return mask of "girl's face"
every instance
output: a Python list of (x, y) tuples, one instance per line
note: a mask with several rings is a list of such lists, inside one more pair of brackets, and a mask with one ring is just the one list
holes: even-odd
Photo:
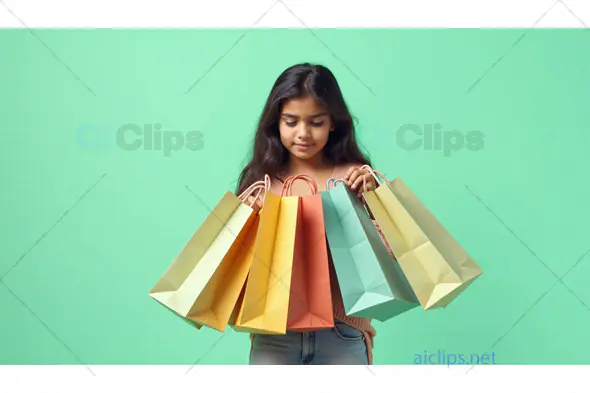
[(288, 100), (284, 105), (280, 116), (279, 125), (280, 136), (283, 146), (294, 156), (306, 160), (313, 158), (321, 152), (326, 144), (330, 133), (333, 129), (333, 123), (330, 115), (325, 108), (322, 108), (313, 97), (307, 96), (302, 98)]

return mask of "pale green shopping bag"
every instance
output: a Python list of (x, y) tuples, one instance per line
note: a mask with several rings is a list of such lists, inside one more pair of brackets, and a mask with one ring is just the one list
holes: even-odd
[(398, 263), (389, 253), (363, 203), (342, 180), (329, 179), (325, 191), (321, 192), (323, 199), (324, 219), (329, 248), (343, 300), (346, 315), (386, 321), (420, 305)]
[(255, 182), (239, 196), (227, 192), (196, 231), (155, 285), (148, 294), (159, 303), (197, 328), (205, 326), (224, 332), (250, 270), (251, 260), (245, 251), (254, 235), (258, 225), (259, 215), (252, 207), (253, 201), (248, 204), (244, 202), (254, 191), (258, 190), (257, 199), (262, 189), (269, 186), (270, 178), (265, 176), (265, 182)]
[(366, 165), (360, 169), (368, 169), (376, 180), (377, 188), (373, 191), (363, 191), (363, 196), (381, 230), (382, 235), (396, 257), (423, 309), (428, 310), (446, 307), (468, 288), (484, 272), (466, 251), (404, 182), (399, 177), (390, 182), (384, 174)]

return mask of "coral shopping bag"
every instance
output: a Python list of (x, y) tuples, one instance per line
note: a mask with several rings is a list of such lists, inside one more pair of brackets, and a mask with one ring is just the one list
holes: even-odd
[(313, 178), (305, 175), (297, 175), (286, 179), (284, 187), (284, 195), (290, 195), (292, 191), (292, 185), (294, 181), (300, 179), (306, 181), (310, 186), (313, 195), (299, 197), (299, 212), (296, 230), (294, 258), (292, 270), (287, 330), (304, 332), (334, 327), (333, 309), (331, 296), (329, 263), (324, 221), (322, 196), (318, 192), (317, 184)]

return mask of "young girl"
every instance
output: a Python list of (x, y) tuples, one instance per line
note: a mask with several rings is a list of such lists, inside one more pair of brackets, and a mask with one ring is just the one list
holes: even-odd
[[(271, 175), (271, 191), (279, 195), (285, 179), (291, 175), (304, 174), (311, 176), (317, 183), (320, 191), (324, 190), (328, 178), (343, 179), (351, 189), (361, 195), (364, 177), (367, 190), (375, 190), (375, 181), (368, 171), (358, 169), (365, 164), (371, 165), (369, 160), (361, 152), (356, 141), (353, 121), (335, 77), (329, 69), (323, 66), (304, 63), (287, 68), (277, 79), (268, 97), (261, 115), (255, 137), (252, 158), (240, 174), (237, 196), (251, 184), (264, 178), (265, 174)], [(250, 364), (372, 364), (373, 340), (376, 334), (370, 319), (346, 316), (332, 261), (330, 261), (331, 285), (335, 324), (334, 328), (303, 333), (289, 331), (284, 335), (251, 334)], [(291, 195), (308, 196), (311, 192), (305, 181), (294, 181)], [(258, 201), (257, 210), (261, 207)]]

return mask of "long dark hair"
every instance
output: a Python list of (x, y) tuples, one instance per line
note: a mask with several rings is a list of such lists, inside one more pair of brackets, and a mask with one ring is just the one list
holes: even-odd
[(332, 72), (324, 66), (307, 63), (302, 63), (290, 67), (283, 71), (274, 84), (265, 104), (259, 120), (250, 161), (241, 172), (238, 183), (238, 188), (236, 194), (240, 194), (255, 181), (263, 180), (265, 174), (274, 177), (287, 167), (290, 152), (282, 144), (279, 132), (279, 119), (284, 104), (288, 99), (301, 98), (310, 95), (322, 106), (326, 108), (331, 115), (335, 128), (330, 134), (326, 145), (323, 150), (324, 157), (330, 164), (337, 165), (347, 163), (355, 163), (371, 165), (370, 161), (360, 150), (356, 140), (354, 122), (346, 104), (337, 81)]

